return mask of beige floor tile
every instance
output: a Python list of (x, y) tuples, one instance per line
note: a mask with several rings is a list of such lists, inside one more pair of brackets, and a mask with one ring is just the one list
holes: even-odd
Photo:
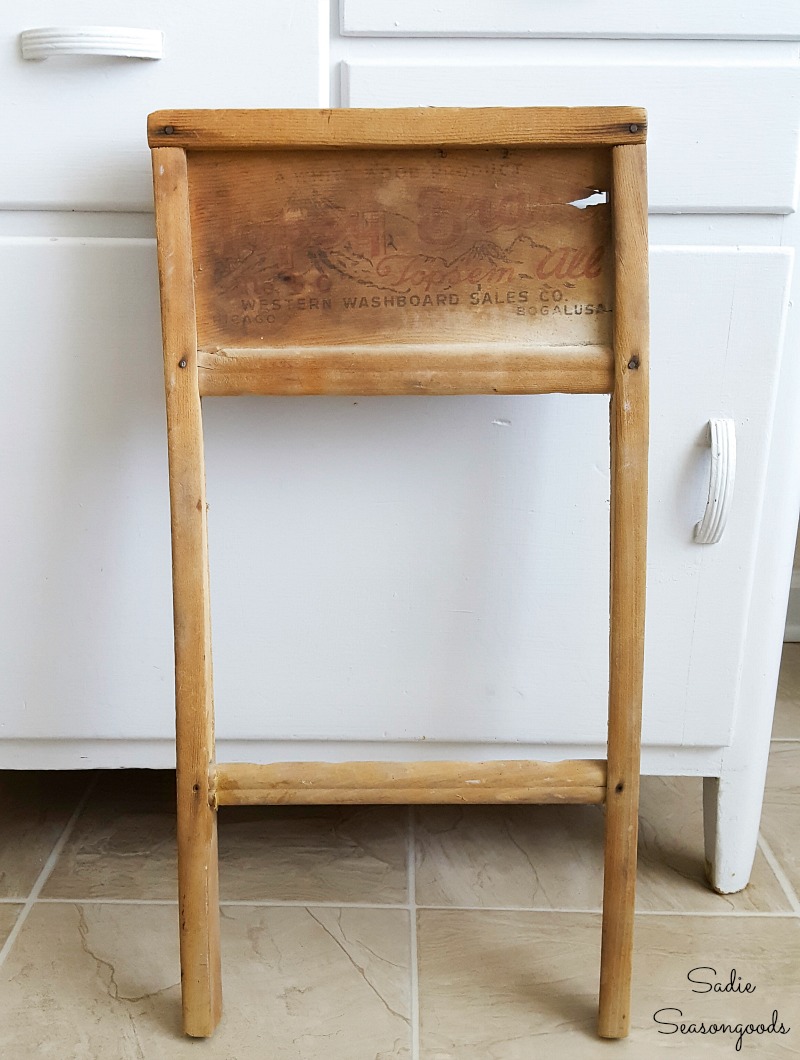
[[(769, 762), (761, 825), (761, 833), (772, 849), (796, 894), (800, 896), (800, 787), (797, 782), (800, 775), (800, 744), (779, 743), (772, 745)], [(797, 977), (800, 981), (800, 969)], [(800, 968), (800, 956), (798, 962)]]
[(90, 773), (79, 771), (50, 771), (8, 770), (0, 772), (0, 898), (26, 898), (91, 778)]
[[(513, 806), (509, 807), (432, 807), (418, 810), (416, 832), (417, 862), (416, 866), (417, 900), (419, 905), (581, 909), (600, 909), (602, 894), (603, 812), (598, 806)], [(749, 887), (737, 895), (718, 896), (705, 883), (702, 814), (702, 781), (697, 778), (671, 778), (643, 777), (641, 798), (638, 906), (644, 910), (715, 912), (726, 911), (788, 911), (792, 908), (762, 854), (758, 853)]]
[[(404, 902), (407, 894), (407, 809), (392, 807), (224, 807), (219, 815), (220, 884), (223, 900), (278, 900), (386, 903)], [(174, 774), (167, 771), (123, 771), (103, 774), (43, 891), (43, 896), (80, 899), (99, 897), (138, 899), (175, 899), (177, 883)]]
[(407, 901), (408, 809), (404, 807), (227, 807), (220, 810), (219, 831), (220, 857), (220, 886), (223, 900), (282, 900), (387, 903)]
[(96, 785), (42, 893), (43, 897), (86, 899), (95, 897), (118, 898), (177, 899), (177, 874), (175, 846), (175, 788), (174, 773), (164, 770), (126, 770), (101, 771)]
[(419, 808), (415, 830), (416, 860), (416, 898), (419, 905), (431, 905), (593, 908), (599, 904), (601, 894), (600, 877), (602, 870), (602, 817), (596, 808), (577, 806), (448, 806)]
[(13, 928), (19, 914), (23, 908), (23, 904), (0, 903), (0, 948), (4, 944)]
[[(642, 1060), (672, 1048), (680, 1057), (734, 1057), (737, 1034), (696, 1035), (672, 1031), (674, 1013), (661, 1011), (658, 1024), (653, 1015), (663, 1009), (681, 1009), (684, 1023), (770, 1023), (774, 1009), (790, 1033), (748, 1037), (741, 1052), (755, 1057), (776, 1058), (800, 1056), (800, 998), (797, 991), (797, 956), (800, 951), (800, 921), (788, 918), (644, 915), (637, 918), (631, 1036), (617, 1044), (599, 1040), (595, 1034), (599, 972), (600, 918), (597, 914), (423, 910), (418, 915), (421, 1060), (529, 1060), (539, 1056), (568, 1060), (619, 1057)], [(702, 982), (727, 983), (732, 970), (757, 987), (753, 994), (708, 993)], [(693, 987), (686, 976), (699, 966), (711, 966), (717, 975), (695, 970)]]
[(172, 906), (40, 904), (34, 908), (0, 974), (0, 1056), (60, 1060), (185, 1060), (242, 1060), (246, 1057), (298, 1060), (409, 1060), (409, 924), (405, 910), (228, 907), (222, 921), (224, 1017), (213, 1039), (201, 1043), (181, 1035), (176, 912)]
[(772, 734), (774, 739), (800, 739), (800, 643), (784, 644)]

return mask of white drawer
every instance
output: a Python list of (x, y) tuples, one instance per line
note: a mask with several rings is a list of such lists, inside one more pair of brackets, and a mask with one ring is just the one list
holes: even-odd
[(796, 0), (726, 0), (655, 0), (645, 3), (628, 0), (607, 0), (602, 5), (593, 0), (570, 0), (569, 4), (547, 2), (543, 0), (504, 0), (500, 3), (465, 2), (461, 0), (402, 0), (342, 0), (342, 33), (358, 35), (441, 36), (594, 37), (623, 38), (748, 38), (771, 39), (800, 38), (800, 12)]
[[(329, 77), (321, 32), (319, 0), (246, 0), (232, 8), (207, 0), (160, 3), (155, 0), (110, 4), (101, 0), (37, 0), (0, 5), (0, 30), (5, 43), (0, 59), (0, 117), (9, 160), (0, 169), (0, 207), (152, 210), (152, 185), (146, 134), (146, 114), (162, 107), (268, 107), (321, 105)], [(18, 34), (33, 27), (111, 25), (157, 29), (164, 32), (164, 56), (161, 60), (68, 56), (29, 61), (22, 60)]]
[(446, 106), (643, 105), (647, 110), (650, 210), (664, 212), (788, 213), (794, 210), (800, 114), (800, 66), (796, 64), (692, 64), (595, 65), (554, 63), (531, 65), (404, 65), (353, 63), (343, 68), (343, 94), (347, 105), (354, 107)]
[[(607, 398), (557, 397), (207, 399), (205, 405), (218, 734), (220, 738), (588, 742), (604, 739), (607, 665), (608, 447)], [(9, 352), (0, 399), (0, 554), (6, 557), (0, 618), (0, 738), (170, 738), (173, 728), (168, 499), (155, 248), (146, 240), (0, 239), (0, 305)], [(645, 740), (651, 744), (726, 744), (736, 701), (777, 379), (790, 253), (778, 250), (660, 248), (653, 255), (653, 390)], [(736, 419), (740, 455), (733, 512), (719, 545), (694, 545), (691, 528), (703, 512), (707, 482), (706, 420), (726, 414)]]

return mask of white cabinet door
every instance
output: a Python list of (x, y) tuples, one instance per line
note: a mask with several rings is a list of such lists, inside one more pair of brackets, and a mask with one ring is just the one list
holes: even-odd
[(169, 520), (156, 257), (152, 240), (0, 239), (1, 300), (6, 346), (6, 379), (0, 393), (0, 476), (4, 495), (0, 513), (2, 572), (0, 692), (0, 738), (136, 737), (172, 731), (173, 701)]
[[(792, 263), (791, 250), (719, 247), (654, 247), (651, 259), (651, 431), (644, 737), (647, 742), (680, 745), (727, 744), (732, 725), (750, 611), (750, 593), (763, 517), (762, 500), (766, 481)], [(737, 457), (734, 503), (723, 537), (716, 545), (697, 545), (693, 539), (693, 526), (702, 516), (708, 495), (710, 457), (706, 422), (712, 417), (731, 417), (735, 422)]]
[[(607, 400), (600, 397), (491, 397), (458, 398), (212, 398), (205, 402), (218, 735), (222, 738), (591, 743), (604, 740), (607, 668), (608, 470)], [(9, 352), (0, 400), (3, 590), (0, 618), (0, 738), (169, 738), (173, 731), (172, 656), (166, 454), (154, 246), (148, 240), (0, 239), (1, 302)], [(669, 247), (653, 252), (653, 373), (651, 533), (645, 736), (650, 745), (721, 745), (727, 741), (737, 686), (776, 384), (789, 255), (779, 250)], [(693, 544), (692, 527), (704, 509), (708, 457), (703, 432), (709, 416), (736, 419), (740, 456), (734, 509), (723, 540), (713, 547)]]
[(552, 60), (535, 63), (445, 65), (347, 63), (343, 68), (343, 95), (347, 105), (355, 107), (443, 106), (637, 105), (648, 110), (649, 199), (651, 212), (754, 213), (789, 213), (795, 206), (800, 110), (800, 65), (797, 61), (768, 63), (692, 62), (587, 64)]
[[(0, 5), (0, 32), (5, 43), (0, 58), (0, 113), (5, 144), (12, 149), (0, 171), (0, 208), (151, 211), (152, 183), (146, 133), (146, 114), (157, 109), (188, 107), (312, 107), (324, 105), (328, 94), (327, 23), (321, 0), (246, 0), (230, 7), (210, 0), (159, 2), (155, 0), (33, 0)], [(151, 28), (164, 33), (164, 55), (160, 61), (94, 56), (59, 56), (40, 61), (22, 60), (19, 33), (36, 27), (109, 26)]]

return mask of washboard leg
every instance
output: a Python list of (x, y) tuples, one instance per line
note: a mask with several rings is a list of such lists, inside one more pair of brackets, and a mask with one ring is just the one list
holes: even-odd
[(210, 803), (209, 790), (214, 760), (214, 734), (206, 506), (202, 424), (197, 372), (197, 346), (192, 271), (186, 156), (182, 149), (160, 148), (153, 151), (154, 178), (161, 282), (170, 487), (176, 675), (177, 816), (180, 949), (184, 1031), (199, 1038), (212, 1034), (220, 1018), (222, 1005), (219, 930), (218, 870), (216, 808)]
[(644, 145), (613, 147), (613, 184), (612, 195), (616, 273), (614, 338), (615, 354), (615, 383), (611, 401), (611, 596), (609, 717), (602, 943), (598, 1031), (602, 1037), (617, 1038), (627, 1036), (629, 1029), (637, 849), (644, 632), (647, 507), (648, 392), (648, 291), (646, 166)]

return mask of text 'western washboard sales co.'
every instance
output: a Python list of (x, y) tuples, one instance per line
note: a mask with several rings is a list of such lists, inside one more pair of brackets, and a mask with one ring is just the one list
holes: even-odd
[[(478, 290), (470, 293), (466, 300), (456, 293), (394, 294), (343, 297), (336, 301), (346, 310), (376, 310), (460, 306), (507, 306), (519, 314), (551, 316), (593, 315), (611, 312), (612, 308), (601, 303), (570, 302), (559, 289), (532, 292), (525, 290)], [(287, 311), (332, 311), (333, 299), (329, 297), (301, 297), (284, 299), (273, 298), (253, 299), (241, 299), (242, 323), (273, 322), (272, 314)], [(225, 319), (231, 323), (240, 322), (236, 316), (230, 316)]]

